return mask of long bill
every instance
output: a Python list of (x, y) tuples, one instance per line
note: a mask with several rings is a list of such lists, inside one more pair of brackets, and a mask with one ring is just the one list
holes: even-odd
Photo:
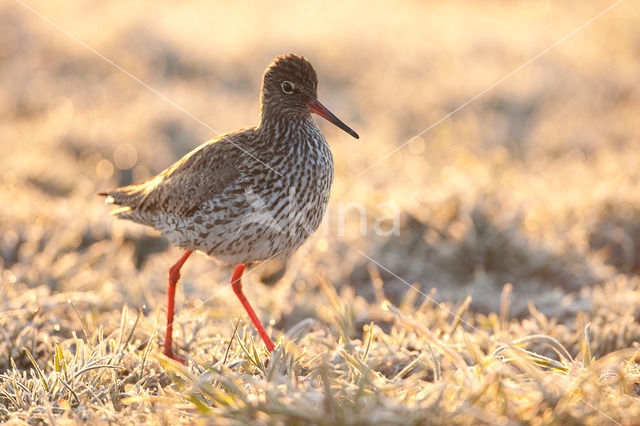
[(307, 105), (310, 111), (324, 118), (355, 138), (359, 140), (359, 135), (352, 129), (343, 122), (338, 118), (330, 111), (316, 98), (315, 98), (307, 103)]

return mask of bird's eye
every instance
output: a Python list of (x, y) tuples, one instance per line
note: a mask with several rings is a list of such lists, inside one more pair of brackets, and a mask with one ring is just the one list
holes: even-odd
[(281, 87), (284, 93), (287, 94), (293, 94), (295, 87), (296, 86), (292, 83), (288, 81), (284, 81), (283, 83), (282, 81)]

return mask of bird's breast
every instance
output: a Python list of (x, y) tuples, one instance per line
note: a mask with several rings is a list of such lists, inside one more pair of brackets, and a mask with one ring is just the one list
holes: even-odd
[[(277, 178), (272, 181), (272, 188), (268, 186), (262, 189), (267, 193), (271, 193), (269, 203), (274, 217), (289, 221), (291, 226), (297, 227), (301, 226), (300, 221), (306, 221), (304, 227), (312, 231), (317, 228), (326, 208), (333, 179), (334, 167), (333, 159), (329, 148), (324, 138), (318, 131), (296, 141), (285, 155), (283, 165)], [(286, 210), (288, 219), (281, 216)]]
[[(245, 157), (239, 171), (240, 175), (222, 194), (206, 203), (189, 225), (194, 228), (186, 242), (182, 241), (182, 246), (203, 251), (217, 259), (231, 263), (243, 263), (266, 259), (275, 256), (289, 256), (319, 227), (327, 207), (334, 171), (334, 163), (329, 147), (317, 128), (311, 128), (287, 140), (287, 145), (272, 146), (269, 152), (253, 152), (251, 156)], [(186, 232), (180, 232), (182, 240)], [(169, 237), (178, 232), (167, 233)]]

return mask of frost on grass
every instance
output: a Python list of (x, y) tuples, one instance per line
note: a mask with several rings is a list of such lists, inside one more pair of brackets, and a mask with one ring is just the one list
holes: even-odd
[[(21, 322), (23, 332), (7, 333), (1, 352), (14, 354), (0, 375), (0, 419), (50, 422), (64, 418), (84, 422), (158, 422), (189, 423), (198, 419), (231, 422), (341, 424), (380, 423), (384, 424), (431, 423), (461, 424), (523, 422), (594, 424), (608, 423), (609, 418), (639, 421), (640, 409), (637, 398), (640, 387), (640, 371), (635, 361), (637, 349), (618, 349), (595, 359), (592, 344), (603, 331), (595, 324), (566, 331), (563, 337), (581, 348), (574, 352), (545, 332), (549, 320), (539, 312), (523, 333), (522, 323), (493, 315), (486, 317), (470, 314), (464, 305), (446, 307), (460, 316), (462, 322), (428, 301), (418, 306), (400, 309), (389, 303), (367, 307), (392, 325), (387, 333), (373, 322), (363, 328), (360, 338), (351, 337), (348, 325), (354, 321), (353, 302), (325, 283), (321, 285), (326, 308), (315, 321), (305, 320), (281, 337), (269, 359), (246, 325), (236, 325), (229, 339), (219, 338), (214, 345), (193, 347), (186, 367), (160, 356), (155, 330), (146, 329), (143, 315), (123, 309), (119, 326), (108, 332), (101, 327), (91, 330), (83, 320), (69, 338), (56, 338), (37, 353), (38, 343), (48, 333), (25, 307), (14, 306), (14, 323)], [(43, 309), (42, 316), (62, 315), (60, 304), (52, 302)], [(215, 325), (210, 323), (204, 333), (215, 336)], [(16, 328), (6, 321), (3, 330)], [(13, 300), (21, 298), (10, 291)]]

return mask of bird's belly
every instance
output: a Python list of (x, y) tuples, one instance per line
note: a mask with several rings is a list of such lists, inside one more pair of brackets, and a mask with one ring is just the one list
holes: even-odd
[(189, 218), (165, 218), (163, 225), (156, 227), (174, 244), (187, 249), (201, 251), (221, 262), (232, 264), (241, 264), (278, 257), (289, 257), (319, 227), (326, 209), (329, 195), (329, 184), (326, 188), (296, 196), (289, 191), (264, 195), (258, 195), (247, 191), (234, 199), (222, 202), (212, 200), (193, 216)]

